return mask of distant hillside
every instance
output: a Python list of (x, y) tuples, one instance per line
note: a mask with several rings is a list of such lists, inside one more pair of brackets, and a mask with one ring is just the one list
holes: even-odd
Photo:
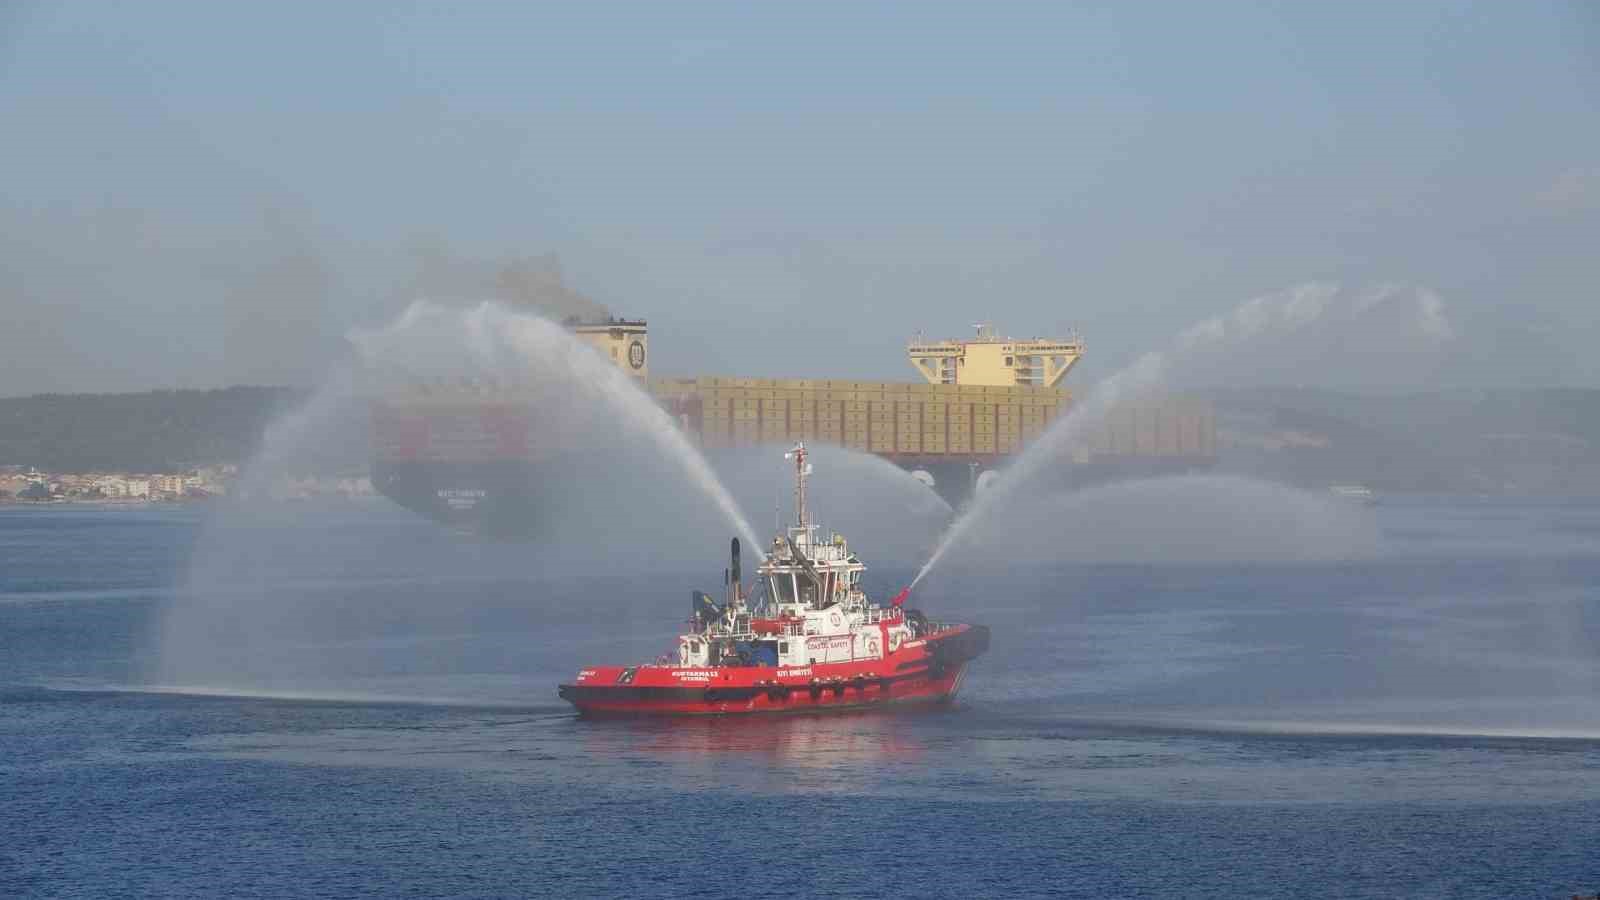
[(305, 400), (305, 390), (279, 387), (234, 387), (215, 390), (187, 390), (121, 394), (38, 395), (18, 398), (0, 398), (0, 465), (24, 465), (55, 472), (106, 470), (159, 472), (182, 470), (202, 465), (244, 461), (255, 449), (268, 422)]
[[(1219, 469), (1313, 487), (1352, 482), (1390, 491), (1600, 495), (1600, 390), (1526, 390), (1454, 391), (1392, 396), (1364, 395), (1306, 388), (1216, 390), (1205, 393), (1217, 405)], [(237, 387), (219, 390), (87, 395), (44, 395), (0, 400), (0, 465), (28, 465), (48, 471), (176, 471), (209, 464), (246, 461), (256, 450), (266, 425), (307, 398), (305, 390), (279, 387)], [(364, 418), (341, 423), (347, 429), (301, 449), (306, 471), (350, 472), (364, 467), (368, 452)]]
[(1218, 409), (1219, 446), (1224, 468), (1311, 486), (1354, 481), (1380, 490), (1600, 495), (1600, 391), (1579, 389), (1509, 390), (1459, 390), (1394, 396), (1364, 395), (1300, 388), (1218, 390), (1210, 393)]

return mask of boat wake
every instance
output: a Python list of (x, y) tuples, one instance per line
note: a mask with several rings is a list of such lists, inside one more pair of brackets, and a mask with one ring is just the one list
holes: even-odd
[(416, 706), (495, 710), (535, 714), (544, 713), (567, 715), (569, 709), (563, 705), (485, 699), (480, 696), (466, 696), (390, 693), (379, 691), (355, 691), (287, 689), (279, 690), (219, 685), (154, 684), (88, 684), (77, 682), (46, 682), (42, 689), (61, 693), (154, 695), (203, 699), (225, 699), (296, 703), (374, 706)]

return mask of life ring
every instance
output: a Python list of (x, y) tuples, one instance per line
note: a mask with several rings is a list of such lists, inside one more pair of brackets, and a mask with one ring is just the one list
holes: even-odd
[(870, 655), (877, 655), (879, 652), (879, 642), (875, 639), (869, 639), (866, 646), (867, 653)]
[(833, 612), (830, 617), (831, 624), (836, 627), (840, 625), (842, 620), (840, 614), (837, 612)]
[(901, 632), (897, 630), (891, 630), (889, 633), (889, 646), (890, 652), (895, 652), (899, 650), (903, 640)]

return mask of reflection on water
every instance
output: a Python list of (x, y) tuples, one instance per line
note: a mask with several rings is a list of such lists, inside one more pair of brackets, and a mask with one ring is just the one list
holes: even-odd
[[(205, 734), (185, 742), (185, 750), (226, 758), (322, 765), (437, 768), (522, 781), (555, 779), (582, 784), (638, 783), (640, 787), (665, 787), (773, 793), (876, 793), (894, 785), (897, 776), (928, 766), (928, 738), (939, 735), (960, 712), (959, 707), (879, 713), (663, 720), (643, 719), (583, 720), (558, 707), (520, 710), (458, 709), (436, 706), (360, 707), (300, 702), (307, 712), (304, 729)], [(239, 700), (241, 713), (266, 704), (281, 712), (288, 701)], [(344, 725), (329, 709), (345, 707)]]
[(638, 753), (671, 757), (718, 766), (737, 758), (805, 769), (835, 769), (842, 765), (914, 760), (926, 750), (923, 742), (905, 721), (909, 717), (950, 715), (950, 709), (933, 709), (815, 715), (792, 715), (745, 718), (712, 717), (679, 721), (640, 719), (598, 720), (584, 724), (583, 743), (588, 754), (620, 757)]
[(220, 711), (219, 731), (185, 739), (162, 754), (147, 746), (139, 756), (206, 757), (296, 765), (432, 770), (460, 777), (644, 796), (679, 792), (746, 797), (809, 795), (937, 800), (958, 794), (967, 803), (1028, 800), (1197, 804), (1456, 803), (1460, 804), (1559, 803), (1600, 801), (1600, 783), (1589, 777), (1600, 752), (1593, 740), (1341, 732), (1315, 723), (1232, 724), (1117, 716), (1074, 718), (1060, 707), (1013, 711), (963, 707), (914, 713), (673, 720), (580, 720), (556, 708), (506, 710), (241, 701)]

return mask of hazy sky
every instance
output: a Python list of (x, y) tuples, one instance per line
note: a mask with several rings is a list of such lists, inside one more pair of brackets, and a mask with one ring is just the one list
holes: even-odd
[(1442, 298), (1455, 334), (1445, 378), (1466, 384), (1600, 384), (1600, 5), (1519, 3), (759, 4), (116, 4), (0, 4), (0, 394), (314, 380), (348, 328), (382, 321), (418, 295), (418, 259), (431, 253), (484, 261), (558, 253), (569, 283), (619, 312), (651, 320), (657, 373), (912, 377), (902, 346), (913, 330), (957, 336), (985, 318), (1016, 334), (1081, 329), (1091, 351), (1076, 379), (1090, 380), (1249, 298), (1312, 281), (1418, 285)]

